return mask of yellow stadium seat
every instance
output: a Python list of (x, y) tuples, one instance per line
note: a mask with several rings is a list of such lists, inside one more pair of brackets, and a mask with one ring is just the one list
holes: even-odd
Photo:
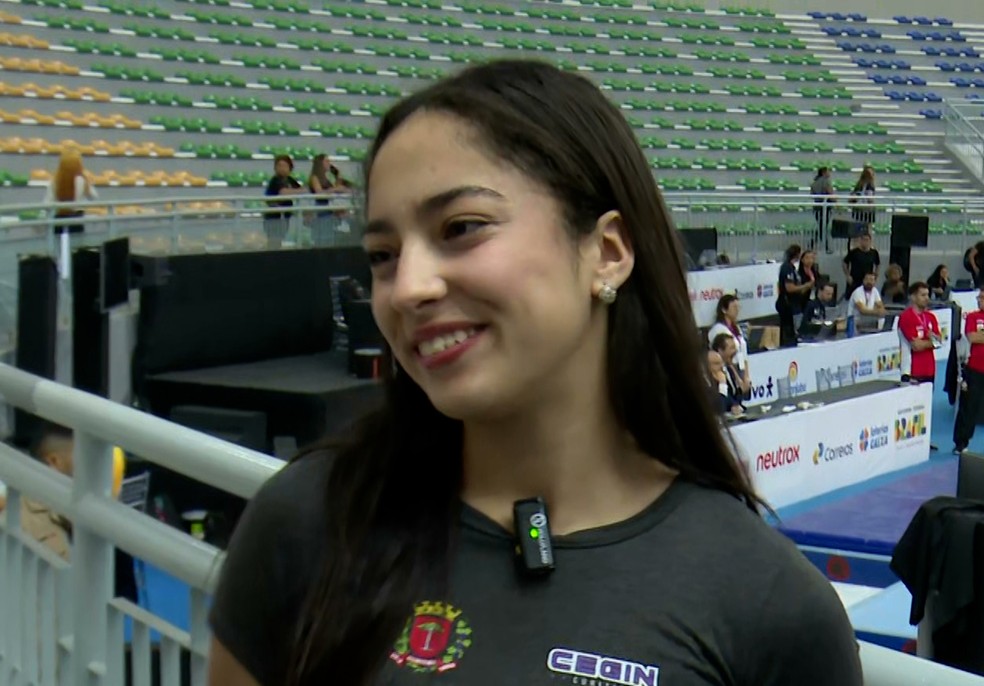
[(18, 113), (14, 112), (9, 112), (4, 110), (0, 110), (0, 120), (4, 123), (18, 123), (21, 121), (21, 117)]
[(17, 15), (2, 11), (0, 11), (0, 23), (17, 24), (22, 23), (22, 19)]
[(0, 140), (0, 152), (5, 153), (18, 153), (20, 149), (19, 138), (5, 138)]
[(48, 182), (51, 178), (51, 174), (48, 170), (44, 169), (33, 169), (30, 174), (30, 179), (34, 181)]

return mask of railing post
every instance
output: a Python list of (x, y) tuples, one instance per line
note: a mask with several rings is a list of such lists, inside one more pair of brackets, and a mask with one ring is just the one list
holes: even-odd
[[(102, 681), (98, 675), (104, 672), (107, 651), (106, 640), (108, 629), (108, 604), (113, 594), (114, 567), (113, 546), (83, 525), (74, 526), (71, 573), (72, 577), (73, 631), (73, 686), (98, 686)], [(112, 479), (112, 445), (85, 433), (76, 431), (73, 454), (74, 470), (72, 490), (73, 506), (77, 511), (88, 496), (110, 496)]]

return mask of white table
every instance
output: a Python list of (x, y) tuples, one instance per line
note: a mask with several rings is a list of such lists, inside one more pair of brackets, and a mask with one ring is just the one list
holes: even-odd
[(732, 426), (732, 433), (739, 451), (739, 456), (757, 491), (774, 507), (783, 507), (929, 460), (930, 451), (932, 384), (898, 386), (817, 407)]
[(802, 343), (797, 347), (750, 354), (749, 363), (753, 387), (751, 400), (745, 404), (751, 406), (775, 402), (781, 397), (791, 397), (874, 380), (899, 380), (900, 355), (898, 334), (893, 330), (816, 343)]

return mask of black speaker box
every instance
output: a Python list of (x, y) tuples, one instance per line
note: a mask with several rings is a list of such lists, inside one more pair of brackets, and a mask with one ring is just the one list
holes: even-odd
[[(20, 259), (18, 267), (18, 286), (16, 348), (16, 368), (49, 379), (54, 379), (56, 371), (57, 307), (58, 297), (58, 275), (55, 261), (48, 256), (31, 256)], [(28, 445), (41, 423), (40, 419), (21, 410), (16, 410), (14, 420), (14, 442), (19, 445)]]

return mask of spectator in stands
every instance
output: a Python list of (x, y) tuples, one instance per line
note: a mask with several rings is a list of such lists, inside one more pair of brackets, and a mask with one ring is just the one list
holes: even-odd
[(832, 209), (836, 201), (836, 197), (831, 178), (831, 170), (825, 166), (819, 168), (810, 188), (810, 193), (814, 200), (814, 212), (816, 227), (808, 247), (819, 250), (822, 243), (827, 253), (831, 252), (829, 245), (829, 228)]
[[(71, 203), (97, 199), (97, 194), (88, 173), (84, 169), (81, 154), (75, 149), (62, 152), (57, 169), (46, 187), (43, 202), (47, 205), (58, 203)], [(60, 205), (53, 209), (53, 216), (56, 220), (54, 227), (55, 233), (76, 233), (85, 230), (81, 220), (85, 214), (85, 210), (69, 206)]]
[(885, 281), (881, 290), (881, 297), (886, 302), (897, 305), (903, 305), (909, 302), (908, 290), (903, 280), (903, 271), (900, 265), (892, 263), (888, 266), (885, 273)]
[(963, 371), (963, 389), (959, 396), (959, 403), (953, 431), (954, 453), (958, 454), (967, 448), (973, 436), (984, 405), (984, 291), (978, 291), (977, 296), (978, 309), (967, 314), (964, 332), (970, 345), (970, 354)]
[(736, 350), (734, 364), (738, 368), (740, 377), (746, 385), (750, 383), (749, 357), (747, 340), (739, 324), (740, 302), (737, 296), (733, 294), (726, 294), (719, 299), (716, 309), (716, 316), (715, 323), (708, 331), (708, 344), (711, 345), (716, 337), (721, 334), (729, 334), (736, 340)]
[[(340, 176), (337, 168), (331, 162), (329, 157), (323, 153), (314, 157), (307, 184), (308, 192), (317, 196), (314, 202), (316, 206), (323, 208), (305, 214), (305, 223), (310, 227), (312, 242), (315, 246), (332, 246), (340, 222), (337, 213), (327, 209), (331, 202), (332, 197), (349, 193), (349, 187), (338, 182)], [(336, 180), (329, 179), (329, 174), (333, 174)]]
[(874, 271), (864, 275), (861, 286), (854, 290), (850, 298), (848, 316), (873, 318), (885, 316), (886, 311), (881, 296), (875, 285), (876, 277)]
[[(549, 681), (548, 673), (599, 661), (582, 653), (626, 656), (651, 681), (695, 680), (744, 686), (861, 686), (857, 644), (844, 609), (827, 580), (780, 534), (742, 503), (758, 502), (723, 435), (712, 404), (672, 220), (633, 131), (615, 105), (588, 79), (542, 61), (495, 60), (468, 67), (401, 100), (383, 117), (367, 159), (365, 247), (373, 272), (372, 307), (390, 353), (385, 401), (344, 443), (312, 451), (277, 473), (251, 501), (230, 545), (210, 614), (213, 637), (209, 683), (224, 686), (400, 683), (521, 684)], [(539, 554), (514, 566), (514, 530), (528, 537), (530, 520), (514, 517), (515, 502), (535, 494), (547, 505), (558, 571), (544, 578)], [(591, 621), (605, 630), (580, 632), (570, 653), (550, 649), (572, 641), (572, 604), (596, 609)], [(644, 610), (627, 614), (610, 600), (616, 578), (622, 596)], [(546, 514), (535, 513), (536, 540), (547, 544)]]
[[(308, 191), (300, 182), (291, 175), (294, 167), (291, 157), (285, 154), (276, 155), (274, 167), (275, 173), (269, 181), (265, 191), (266, 196), (286, 196), (303, 194)], [(267, 237), (268, 247), (279, 248), (287, 234), (292, 211), (268, 212), (264, 215), (264, 230)], [(269, 207), (292, 207), (294, 202), (288, 199), (266, 201)]]
[[(22, 530), (47, 547), (54, 553), (67, 561), (70, 556), (70, 546), (71, 526), (67, 519), (56, 513), (43, 503), (22, 495), (20, 511), (21, 525)], [(73, 470), (73, 434), (71, 430), (57, 425), (46, 423), (32, 443), (30, 451), (33, 457), (66, 476), (71, 477)], [(6, 500), (0, 502), (0, 512), (5, 508)]]
[(984, 241), (980, 241), (966, 250), (963, 262), (965, 268), (971, 275), (975, 288), (980, 288), (984, 287)]
[(751, 388), (749, 383), (743, 379), (735, 361), (737, 347), (734, 337), (727, 333), (721, 333), (712, 342), (711, 349), (719, 354), (724, 362), (728, 385), (731, 395), (740, 401), (749, 398)]
[(808, 297), (815, 285), (813, 281), (803, 283), (797, 265), (803, 249), (797, 244), (792, 244), (787, 248), (784, 261), (780, 268), (777, 300), (776, 307), (780, 320), (780, 346), (788, 347), (797, 345), (797, 333), (803, 310), (804, 296)]
[(842, 267), (846, 277), (847, 285), (845, 292), (845, 299), (849, 300), (856, 290), (861, 284), (866, 274), (875, 273), (876, 282), (880, 266), (880, 256), (878, 250), (872, 247), (872, 238), (870, 232), (866, 232), (859, 237), (857, 246), (851, 249), (844, 258)]
[(720, 354), (714, 350), (708, 350), (707, 355), (707, 360), (709, 375), (709, 384), (712, 391), (713, 401), (719, 413), (723, 414), (730, 413), (734, 415), (740, 415), (745, 411), (740, 399), (733, 394), (728, 375), (725, 369), (725, 364)]
[(927, 284), (930, 289), (930, 295), (932, 301), (943, 302), (949, 301), (951, 292), (951, 286), (949, 280), (948, 266), (939, 263), (927, 280)]
[(901, 369), (903, 381), (934, 382), (936, 367), (934, 350), (941, 345), (942, 338), (938, 322), (934, 314), (928, 310), (929, 300), (929, 287), (924, 281), (912, 284), (909, 290), (911, 304), (899, 317), (898, 328), (901, 351)]
[(858, 180), (851, 192), (849, 202), (852, 206), (852, 221), (865, 225), (869, 232), (874, 223), (876, 214), (874, 206), (876, 189), (875, 182), (875, 173), (872, 167), (866, 165), (863, 168)]

